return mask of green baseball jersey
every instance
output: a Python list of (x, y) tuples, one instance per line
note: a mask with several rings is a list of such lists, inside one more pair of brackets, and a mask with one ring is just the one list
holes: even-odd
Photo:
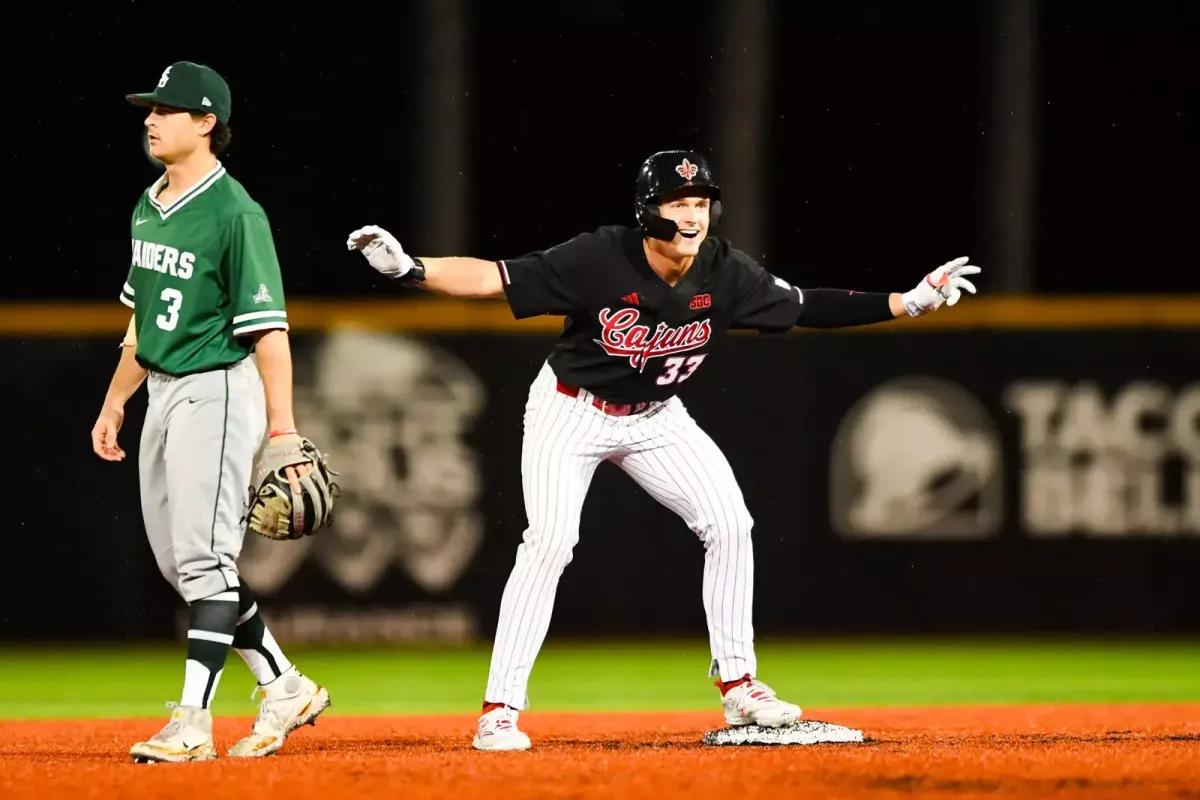
[(138, 201), (131, 220), (132, 262), (119, 299), (134, 310), (137, 360), (144, 368), (177, 376), (223, 368), (242, 360), (253, 350), (253, 332), (288, 328), (280, 269), (266, 212), (219, 163), (206, 177), (164, 206), (156, 197), (166, 179), (165, 173)]

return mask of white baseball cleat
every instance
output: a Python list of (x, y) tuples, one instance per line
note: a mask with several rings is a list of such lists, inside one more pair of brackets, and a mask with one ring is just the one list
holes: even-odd
[(726, 723), (732, 726), (742, 726), (755, 724), (767, 728), (779, 728), (797, 723), (803, 711), (799, 706), (778, 699), (772, 689), (756, 679), (748, 678), (743, 682), (726, 691), (722, 700)]
[(305, 725), (315, 725), (316, 718), (331, 704), (327, 690), (292, 668), (270, 684), (256, 688), (255, 692), (262, 691), (264, 696), (250, 735), (234, 744), (226, 755), (247, 758), (270, 756), (279, 750), (290, 733)]
[(505, 705), (493, 709), (481, 715), (473, 742), (474, 749), (488, 751), (514, 751), (531, 749), (531, 742), (528, 736), (517, 727), (519, 712)]
[(136, 763), (155, 763), (162, 762), (177, 763), (212, 760), (218, 757), (213, 743), (211, 711), (199, 707), (181, 706), (171, 703), (172, 711), (169, 722), (160, 732), (147, 741), (135, 743), (129, 752)]

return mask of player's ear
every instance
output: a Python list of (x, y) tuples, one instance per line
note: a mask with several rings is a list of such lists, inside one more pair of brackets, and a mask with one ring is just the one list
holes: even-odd
[(198, 125), (198, 132), (201, 136), (210, 134), (217, 121), (215, 114), (201, 114), (195, 113), (191, 115)]

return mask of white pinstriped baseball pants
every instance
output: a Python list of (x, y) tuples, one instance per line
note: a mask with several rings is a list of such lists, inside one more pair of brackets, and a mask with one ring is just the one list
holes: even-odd
[(751, 538), (752, 520), (728, 461), (709, 436), (700, 429), (677, 397), (637, 415), (618, 417), (605, 414), (591, 404), (592, 395), (583, 390), (576, 399), (557, 391), (557, 380), (549, 366), (544, 364), (528, 393), (522, 459), (523, 491), (528, 523), (503, 595), (484, 701), (525, 709), (528, 705), (527, 687), (534, 663), (547, 634), (558, 583), (578, 540), (582, 506), (596, 468), (603, 460), (614, 462), (659, 502), (679, 515), (706, 547), (703, 590), (712, 657), (709, 674), (728, 681), (756, 672), (752, 619), (754, 561)]

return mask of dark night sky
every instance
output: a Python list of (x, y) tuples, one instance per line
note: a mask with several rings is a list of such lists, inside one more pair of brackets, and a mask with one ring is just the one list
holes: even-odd
[[(14, 126), (8, 186), (20, 199), (4, 224), (7, 297), (113, 297), (125, 274), (128, 214), (139, 192), (155, 177), (138, 144), (142, 116), (121, 97), (152, 86), (165, 65), (180, 58), (208, 62), (227, 76), (233, 88), (235, 142), (225, 163), (269, 212), (292, 295), (365, 295), (386, 288), (344, 250), (345, 235), (360, 224), (386, 225), (418, 254), (449, 255), (421, 231), (420, 209), (439, 188), (418, 183), (420, 119), (415, 98), (427, 74), (413, 49), (420, 30), (401, 10), (368, 12), (349, 2), (317, 12), (300, 3), (216, 7), (199, 23), (181, 27), (154, 4), (123, 1), (26, 21), (13, 51), (29, 94)], [(923, 270), (964, 253), (986, 267), (988, 81), (983, 10), (960, 3), (778, 3), (773, 62), (765, 265), (796, 283), (882, 290), (905, 289)], [(470, 1), (470, 157), (463, 167), (470, 193), (469, 255), (501, 258), (544, 247), (606, 223), (631, 221), (631, 187), (637, 163), (654, 150), (694, 146), (708, 151), (719, 174), (722, 158), (716, 135), (717, 36), (712, 2), (678, 5), (613, 2), (562, 4)], [(1200, 291), (1200, 276), (1184, 237), (1197, 213), (1198, 156), (1195, 27), (1163, 6), (1053, 3), (1041, 19), (1037, 118), (1039, 179), (1033, 272), (1039, 292)], [(727, 198), (727, 214), (737, 215), (737, 196)]]

